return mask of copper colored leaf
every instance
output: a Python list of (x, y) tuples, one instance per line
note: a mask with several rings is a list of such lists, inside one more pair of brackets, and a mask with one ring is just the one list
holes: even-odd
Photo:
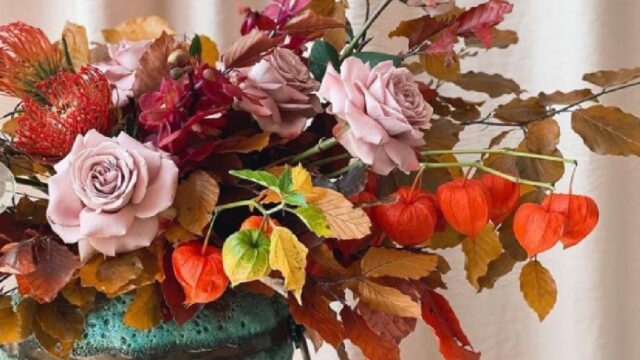
[(462, 243), (465, 237), (465, 236), (461, 234), (456, 231), (448, 224), (443, 231), (435, 232), (427, 244), (427, 247), (433, 249), (442, 249), (455, 247)]
[(42, 328), (38, 321), (33, 321), (32, 326), (34, 338), (35, 338), (39, 345), (55, 358), (61, 358), (63, 359), (68, 358), (74, 345), (74, 341), (66, 342), (62, 342), (57, 339), (44, 330)]
[(148, 92), (159, 89), (162, 79), (169, 75), (170, 68), (167, 59), (171, 52), (182, 46), (173, 36), (163, 32), (161, 36), (154, 40), (140, 59), (138, 67), (135, 74), (135, 78), (133, 86), (133, 92), (136, 97)]
[(541, 322), (547, 316), (556, 303), (557, 295), (557, 290), (555, 281), (547, 269), (537, 260), (532, 260), (523, 267), (520, 276), (520, 288), (528, 305), (536, 312)]
[(322, 290), (314, 283), (310, 283), (304, 290), (302, 294), (302, 305), (292, 296), (288, 296), (289, 311), (295, 322), (315, 331), (328, 343), (337, 348), (345, 337), (345, 332), (342, 323), (337, 319), (337, 315), (330, 307), (331, 297)]
[(14, 309), (11, 296), (1, 296), (0, 301), (0, 345), (4, 345), (21, 341), (30, 335), (31, 331), (31, 324), (30, 315), (33, 310), (32, 308), (28, 309), (26, 307), (28, 301), (23, 300), (14, 311)]
[(91, 58), (89, 48), (89, 43), (86, 30), (84, 26), (72, 23), (67, 21), (62, 33), (62, 37), (66, 43), (66, 49), (68, 52), (74, 70), (78, 71), (81, 67), (91, 63)]
[(255, 151), (261, 151), (269, 145), (270, 133), (266, 132), (262, 132), (248, 136), (241, 134), (237, 134), (223, 140), (216, 146), (215, 151), (219, 153), (235, 152), (240, 153), (249, 153)]
[[(515, 31), (511, 30), (504, 30), (493, 28), (490, 33), (491, 43), (488, 47), (491, 48), (495, 48), (504, 49), (512, 45), (517, 44), (519, 40), (518, 35)], [(467, 47), (486, 48), (485, 44), (483, 44), (481, 40), (476, 37), (465, 38), (465, 44)]]
[(171, 243), (175, 245), (178, 245), (195, 239), (194, 234), (191, 233), (178, 224), (173, 223), (164, 233), (164, 237)]
[(604, 88), (614, 86), (625, 84), (636, 79), (640, 78), (640, 67), (635, 68), (624, 69), (614, 70), (610, 70), (600, 71), (592, 73), (588, 73), (583, 76), (583, 80), (587, 81), (591, 83)]
[(267, 33), (254, 29), (253, 31), (245, 35), (239, 39), (228, 49), (222, 53), (222, 60), (227, 68), (237, 68), (250, 66), (261, 60), (261, 55), (275, 47), (282, 39), (280, 38), (270, 38)]
[(3, 254), (0, 258), (0, 272), (11, 274), (26, 274), (34, 272), (36, 269), (33, 256), (33, 242), (36, 240), (27, 240), (25, 241), (9, 243), (3, 247), (1, 251)]
[[(347, 36), (347, 32), (345, 27), (341, 27), (339, 28), (331, 29), (325, 32), (324, 40), (332, 46), (338, 51), (341, 51), (344, 47), (346, 42)], [(331, 13), (323, 14), (332, 18), (339, 23), (346, 25), (347, 20), (346, 16), (347, 4), (346, 0), (338, 2), (332, 2), (335, 4)]]
[(117, 296), (127, 284), (141, 274), (143, 270), (143, 266), (141, 261), (134, 253), (127, 253), (116, 257), (107, 259), (100, 255), (95, 256), (86, 264), (80, 270), (80, 277), (82, 286), (89, 287), (94, 287), (99, 291), (104, 293), (111, 297)]
[(513, 230), (513, 214), (504, 220), (501, 225), (499, 229), (499, 239), (502, 246), (504, 250), (508, 253), (510, 257), (517, 261), (525, 261), (528, 257), (527, 253), (515, 237)]
[(547, 110), (545, 106), (541, 104), (537, 98), (532, 97), (527, 99), (514, 98), (509, 102), (498, 107), (495, 111), (495, 117), (504, 122), (511, 123), (525, 123), (534, 119), (538, 119), (546, 114)]
[(549, 94), (542, 92), (538, 94), (538, 98), (541, 103), (546, 106), (551, 105), (569, 105), (577, 102), (582, 101), (588, 98), (593, 98), (592, 100), (597, 102), (597, 98), (594, 97), (594, 93), (589, 89), (581, 89), (568, 92), (555, 91)]
[(446, 81), (454, 81), (460, 74), (460, 62), (458, 56), (454, 53), (453, 55), (443, 54), (436, 54), (426, 53), (419, 56), (419, 61), (426, 72), (434, 78)]
[(18, 202), (16, 209), (16, 219), (21, 222), (32, 225), (38, 225), (47, 224), (46, 214), (46, 210), (48, 205), (48, 201), (43, 199), (32, 200), (27, 197), (22, 197)]
[(359, 239), (370, 234), (371, 222), (367, 214), (361, 208), (354, 208), (354, 205), (339, 192), (329, 189), (325, 189), (324, 194), (320, 197), (309, 201), (314, 205), (321, 209), (324, 214), (335, 237), (341, 239)]
[[(517, 150), (523, 152), (527, 152), (558, 157), (562, 157), (562, 155), (556, 147), (560, 139), (560, 129), (556, 121), (552, 119), (546, 119), (541, 121), (537, 121), (528, 125), (526, 138), (519, 144)], [(560, 179), (564, 173), (565, 167), (563, 162), (522, 157), (518, 157), (516, 163), (520, 176), (527, 179), (545, 182), (554, 183)]]
[(327, 16), (323, 16), (311, 10), (306, 10), (301, 12), (291, 19), (287, 23), (283, 28), (282, 31), (290, 35), (297, 36), (307, 36), (320, 33), (321, 34), (330, 29), (344, 28), (345, 24)]
[(460, 75), (454, 82), (458, 86), (466, 90), (480, 92), (488, 94), (490, 97), (495, 98), (508, 94), (520, 94), (522, 91), (517, 83), (498, 74), (488, 74), (480, 72), (475, 72), (471, 71)]
[(360, 264), (363, 275), (369, 277), (382, 277), (387, 276), (406, 279), (412, 279), (416, 280), (426, 276), (436, 268), (437, 262), (437, 256), (433, 254), (420, 253), (388, 248), (371, 247), (362, 259)]
[(478, 292), (485, 288), (490, 289), (494, 287), (496, 281), (503, 276), (509, 273), (513, 268), (517, 261), (512, 258), (507, 252), (503, 252), (502, 254), (488, 263), (486, 274), (479, 277), (477, 280), (479, 287)]
[(123, 319), (124, 324), (138, 330), (148, 330), (159, 324), (162, 319), (161, 306), (161, 297), (155, 284), (149, 284), (137, 289), (133, 300), (126, 312)]
[(62, 343), (74, 342), (80, 339), (84, 331), (84, 316), (78, 308), (60, 300), (57, 300), (51, 303), (39, 304), (36, 309), (35, 318), (42, 330)]
[(475, 239), (467, 238), (462, 242), (462, 248), (465, 255), (465, 268), (467, 275), (467, 279), (474, 288), (479, 289), (478, 278), (486, 274), (488, 270), (489, 263), (500, 255), (502, 248), (498, 238), (498, 235), (494, 228), (493, 224), (489, 223), (480, 233)]
[(509, 130), (506, 130), (501, 132), (490, 140), (489, 145), (488, 147), (491, 148), (495, 147), (501, 144), (506, 138), (513, 130), (513, 129)]
[(597, 105), (589, 108), (576, 110), (572, 115), (572, 127), (574, 131), (580, 135), (586, 145), (595, 153), (606, 155), (619, 155), (626, 156), (633, 155), (640, 156), (640, 119), (632, 114), (626, 113), (616, 107), (609, 107)]
[(367, 304), (371, 309), (383, 312), (387, 314), (401, 316), (418, 318), (420, 315), (420, 310), (419, 306), (411, 297), (392, 287), (385, 286), (370, 280), (362, 280), (357, 282), (357, 288), (353, 289), (356, 293), (361, 301)]
[(408, 47), (411, 48), (422, 43), (436, 34), (446, 26), (446, 23), (439, 21), (429, 15), (425, 15), (421, 17), (409, 20), (404, 20), (392, 31), (387, 35), (390, 37), (404, 37), (409, 40)]
[(151, 16), (147, 17), (141, 17), (130, 19), (121, 23), (115, 28), (102, 30), (103, 36), (108, 43), (116, 43), (124, 40), (137, 41), (154, 39), (165, 33), (172, 35), (173, 31), (167, 22), (163, 19), (157, 16)]
[(459, 135), (464, 128), (463, 126), (445, 118), (431, 119), (431, 126), (425, 133), (424, 140), (425, 138), (425, 146), (433, 150), (445, 150), (452, 149), (459, 141)]
[(67, 284), (61, 291), (62, 296), (68, 301), (72, 304), (76, 306), (85, 314), (93, 305), (95, 300), (96, 294), (95, 288), (91, 287), (83, 287), (79, 278), (76, 278)]
[(203, 229), (210, 221), (212, 217), (212, 213), (217, 203), (219, 194), (219, 187), (215, 180), (204, 171), (198, 170), (190, 175), (187, 179), (180, 183), (176, 193), (174, 205), (177, 210), (177, 220), (180, 225), (190, 232), (197, 235), (201, 235)]
[(369, 328), (364, 318), (363, 318), (348, 307), (344, 307), (341, 312), (341, 317), (344, 324), (346, 336), (353, 344), (360, 348), (365, 357), (370, 360), (400, 360), (400, 350), (394, 342), (384, 339)]
[(369, 328), (381, 337), (387, 340), (398, 344), (416, 329), (417, 320), (414, 318), (395, 316), (372, 310), (362, 303), (359, 303), (356, 308), (357, 312), (361, 315), (366, 322)]
[(311, 0), (309, 3), (308, 8), (313, 11), (320, 15), (325, 16), (330, 16), (335, 10), (336, 4), (337, 4), (335, 0)]

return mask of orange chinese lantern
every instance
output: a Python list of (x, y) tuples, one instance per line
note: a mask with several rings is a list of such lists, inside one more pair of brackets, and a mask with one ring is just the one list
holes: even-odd
[(555, 245), (563, 235), (565, 231), (567, 223), (566, 217), (559, 213), (549, 211), (547, 207), (532, 203), (527, 203), (520, 206), (516, 212), (513, 223), (513, 230), (516, 238), (530, 257), (549, 249)]
[(186, 296), (185, 305), (202, 304), (211, 302), (219, 298), (224, 292), (228, 286), (229, 280), (223, 270), (222, 254), (220, 249), (212, 246), (207, 246), (203, 248), (203, 243), (198, 241), (192, 241), (178, 247), (174, 252), (172, 256), (172, 264), (176, 278), (182, 287)]
[(490, 219), (496, 225), (501, 223), (510, 213), (514, 211), (518, 203), (520, 195), (519, 185), (514, 182), (492, 174), (486, 174), (481, 177), (480, 180), (486, 187), (491, 198)]
[(586, 196), (570, 194), (553, 194), (548, 196), (542, 201), (542, 206), (549, 209), (552, 212), (563, 214), (567, 219), (567, 227), (564, 234), (560, 239), (566, 249), (567, 248), (575, 245), (585, 238), (597, 225), (599, 218), (599, 211), (597, 205), (594, 200)]
[(472, 179), (456, 179), (440, 186), (437, 191), (437, 199), (444, 217), (449, 224), (457, 231), (472, 238), (476, 237), (489, 221), (490, 205), (491, 198), (486, 187), (481, 181)]
[[(264, 220), (264, 216), (257, 216), (253, 215), (255, 216), (251, 216), (244, 220), (240, 227), (240, 231), (245, 230), (260, 229)], [(275, 220), (269, 219), (269, 221), (264, 224), (264, 228), (262, 230), (265, 234), (270, 235), (273, 229), (271, 225), (280, 226), (280, 224)]]

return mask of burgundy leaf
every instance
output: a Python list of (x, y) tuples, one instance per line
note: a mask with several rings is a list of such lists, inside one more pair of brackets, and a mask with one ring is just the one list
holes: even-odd
[(24, 275), (34, 272), (36, 269), (34, 262), (32, 246), (33, 248), (33, 240), (25, 240), (27, 241), (13, 242), (6, 245), (0, 250), (3, 254), (0, 258), (0, 272)]
[(415, 330), (417, 321), (415, 318), (403, 317), (396, 316), (372, 310), (363, 303), (359, 303), (356, 307), (356, 309), (363, 318), (369, 327), (373, 331), (383, 338), (398, 344), (405, 338)]

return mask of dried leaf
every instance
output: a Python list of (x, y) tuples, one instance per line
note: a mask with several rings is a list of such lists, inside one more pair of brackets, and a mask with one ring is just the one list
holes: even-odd
[(31, 326), (30, 315), (33, 310), (27, 308), (28, 300), (22, 300), (15, 312), (12, 303), (12, 296), (2, 296), (0, 299), (0, 323), (0, 344), (3, 345), (22, 341), (30, 335), (31, 331)]
[(91, 58), (89, 48), (89, 43), (87, 33), (84, 26), (72, 23), (67, 21), (62, 33), (62, 39), (64, 39), (69, 56), (74, 69), (77, 71), (82, 67), (91, 63)]
[(125, 40), (134, 41), (149, 40), (156, 39), (164, 33), (171, 35), (175, 34), (174, 33), (167, 21), (157, 16), (151, 16), (147, 17), (141, 17), (130, 19), (121, 23), (115, 28), (102, 30), (103, 36), (108, 43), (116, 43)]
[(555, 281), (547, 269), (537, 260), (532, 260), (523, 267), (520, 276), (520, 287), (525, 299), (530, 307), (538, 314), (540, 321), (544, 319), (555, 305), (557, 297), (557, 290)]
[(180, 183), (177, 189), (175, 199), (174, 206), (177, 210), (177, 220), (180, 225), (190, 232), (197, 235), (202, 235), (202, 230), (211, 221), (213, 211), (217, 203), (219, 194), (219, 186), (212, 177), (202, 170), (198, 170), (191, 174), (187, 179)]
[[(560, 137), (560, 129), (556, 121), (552, 119), (547, 119), (529, 124), (527, 128), (528, 132), (525, 138), (519, 145), (517, 151), (562, 157), (562, 155), (557, 148)], [(518, 170), (520, 176), (527, 179), (538, 181), (553, 183), (561, 179), (564, 173), (565, 167), (563, 162), (544, 160), (522, 157), (518, 157), (516, 163)]]
[(160, 295), (155, 284), (148, 284), (136, 290), (135, 297), (124, 315), (123, 321), (125, 325), (129, 326), (137, 330), (148, 330), (154, 327), (160, 323), (162, 319)]
[(491, 148), (495, 147), (501, 144), (506, 138), (514, 129), (510, 129), (512, 130), (506, 130), (501, 132), (490, 140), (489, 145), (488, 147)]
[(360, 348), (365, 357), (370, 360), (400, 360), (400, 350), (396, 344), (381, 337), (369, 328), (365, 320), (351, 309), (345, 306), (341, 312), (341, 318), (344, 324), (346, 337), (355, 345)]
[(321, 197), (309, 201), (322, 210), (333, 233), (336, 238), (347, 240), (350, 239), (360, 239), (370, 234), (371, 222), (366, 213), (361, 208), (354, 208), (353, 204), (340, 193), (330, 189), (324, 189), (324, 193)]
[(434, 234), (426, 245), (428, 248), (435, 249), (439, 249), (452, 248), (457, 246), (462, 243), (465, 238), (465, 236), (459, 233), (448, 224), (443, 231), (435, 232)]
[(242, 134), (235, 134), (230, 137), (223, 140), (216, 146), (215, 151), (218, 153), (223, 153), (234, 152), (246, 154), (255, 151), (261, 151), (269, 145), (270, 133), (266, 132), (262, 132), (249, 136)]
[(175, 50), (185, 45), (180, 43), (172, 36), (166, 33), (162, 33), (148, 48), (140, 59), (138, 67), (135, 73), (135, 78), (133, 86), (133, 92), (135, 97), (159, 89), (163, 78), (168, 76), (170, 68), (167, 60), (170, 54)]
[(403, 293), (398, 289), (382, 285), (378, 283), (368, 280), (362, 280), (357, 282), (357, 288), (353, 289), (357, 294), (360, 300), (367, 304), (371, 309), (383, 312), (387, 314), (408, 317), (412, 317), (416, 318), (420, 316), (420, 309), (419, 304), (414, 301), (411, 297)]
[(21, 222), (33, 225), (40, 225), (47, 224), (46, 210), (48, 205), (48, 201), (43, 199), (39, 199), (34, 201), (27, 197), (22, 197), (18, 202), (16, 209), (16, 219)]
[(490, 97), (495, 98), (508, 94), (520, 94), (522, 91), (517, 83), (498, 74), (488, 74), (480, 72), (471, 72), (460, 74), (454, 82), (456, 85), (466, 90), (480, 92), (488, 94)]
[(597, 105), (589, 108), (576, 110), (572, 115), (572, 127), (575, 132), (579, 134), (589, 149), (596, 153), (606, 155), (619, 155), (626, 156), (633, 155), (640, 156), (640, 119), (633, 115), (625, 112), (616, 107), (609, 107)]
[[(589, 89), (580, 89), (567, 92), (556, 91), (550, 94), (547, 94), (542, 92), (538, 94), (538, 98), (541, 103), (546, 106), (551, 105), (569, 105), (580, 101), (584, 101), (585, 99), (594, 97), (594, 93)], [(591, 100), (597, 102), (597, 98), (594, 98)]]
[(435, 270), (438, 260), (437, 256), (433, 254), (419, 253), (388, 248), (371, 247), (362, 259), (360, 264), (363, 275), (369, 277), (382, 277), (387, 276), (406, 279), (412, 279), (416, 280), (426, 276), (431, 272)]
[[(341, 51), (344, 47), (346, 42), (347, 36), (346, 26), (334, 29), (327, 30), (324, 36), (324, 40), (332, 46), (338, 51)], [(331, 13), (325, 14), (321, 14), (323, 15), (331, 17), (332, 19), (341, 24), (346, 25), (347, 21), (346, 12), (347, 8), (348, 8), (346, 0), (345, 1), (335, 2), (332, 1), (334, 5)]]
[(425, 135), (424, 137), (426, 145), (425, 146), (433, 150), (448, 150), (453, 148), (460, 140), (459, 135), (464, 129), (463, 126), (448, 119), (445, 118), (431, 119), (431, 127), (425, 131)]
[(446, 26), (446, 23), (438, 20), (428, 15), (421, 16), (423, 17), (401, 21), (395, 29), (388, 34), (389, 37), (404, 37), (409, 40), (408, 47), (412, 48), (417, 45), (421, 44), (426, 40), (435, 35)]
[(478, 235), (475, 239), (467, 238), (462, 242), (462, 248), (465, 255), (465, 268), (467, 275), (467, 279), (476, 290), (479, 290), (478, 278), (486, 274), (488, 270), (488, 264), (502, 253), (502, 247), (498, 239), (498, 234), (495, 230), (493, 224), (489, 223)]
[(345, 331), (341, 322), (337, 318), (337, 314), (330, 308), (330, 295), (327, 294), (315, 284), (310, 284), (304, 288), (302, 295), (302, 306), (297, 300), (292, 297), (288, 297), (289, 311), (295, 322), (315, 331), (327, 342), (333, 346), (338, 347), (345, 337)]
[(194, 234), (188, 231), (178, 224), (172, 224), (164, 233), (165, 239), (174, 245), (178, 245), (195, 239)]
[(588, 73), (583, 76), (583, 80), (587, 81), (591, 83), (604, 88), (625, 84), (634, 80), (640, 78), (640, 67), (635, 68), (624, 69), (600, 71), (592, 73)]
[(82, 286), (87, 287), (93, 287), (97, 290), (106, 294), (111, 298), (115, 297), (126, 290), (126, 285), (131, 281), (138, 277), (143, 271), (143, 264), (139, 257), (134, 253), (126, 253), (113, 258), (106, 258), (101, 255), (96, 255), (86, 264), (80, 270), (80, 277)]
[(0, 249), (3, 254), (0, 258), (0, 272), (10, 274), (26, 274), (34, 272), (36, 269), (33, 256), (33, 240), (29, 240), (25, 241), (9, 243)]
[(282, 29), (282, 31), (289, 35), (296, 36), (307, 37), (312, 35), (316, 36), (325, 32), (331, 29), (344, 28), (345, 24), (327, 16), (323, 16), (309, 9), (301, 12), (291, 19), (287, 23)]
[(525, 123), (534, 119), (538, 119), (548, 113), (546, 108), (535, 96), (527, 99), (514, 98), (509, 102), (498, 107), (495, 111), (495, 117), (504, 122), (511, 123)]
[(41, 345), (49, 352), (59, 357), (66, 358), (73, 347), (73, 344), (82, 337), (84, 330), (84, 323), (85, 319), (83, 313), (76, 307), (59, 299), (53, 302), (38, 305), (35, 311), (35, 321), (32, 323), (35, 336)]
[(445, 81), (454, 81), (460, 74), (460, 62), (458, 56), (454, 53), (453, 55), (445, 54), (436, 54), (426, 53), (419, 56), (419, 61), (426, 72), (433, 77)]
[(286, 290), (292, 291), (299, 301), (301, 298), (301, 294), (306, 278), (306, 273), (307, 257), (308, 250), (289, 229), (283, 227), (275, 226), (270, 237), (271, 241), (269, 255), (269, 263), (274, 270), (279, 270), (285, 278), (285, 285)]
[[(507, 48), (512, 45), (517, 44), (519, 40), (518, 35), (515, 31), (511, 30), (503, 30), (495, 28), (492, 28), (490, 32), (491, 43), (488, 48), (496, 48), (503, 49)], [(487, 48), (487, 47), (479, 38), (475, 37), (465, 38), (465, 45), (468, 47), (483, 48)]]
[(502, 246), (504, 250), (508, 253), (510, 257), (517, 261), (524, 261), (528, 259), (527, 253), (516, 238), (513, 232), (513, 214), (504, 220), (501, 225), (499, 229), (499, 239)]
[(382, 338), (398, 344), (415, 330), (417, 322), (418, 321), (414, 318), (395, 316), (372, 310), (360, 302), (356, 307), (357, 312), (360, 314), (367, 324), (369, 328)]
[(507, 252), (503, 252), (502, 254), (489, 262), (486, 273), (478, 278), (477, 282), (479, 286), (478, 291), (481, 291), (486, 288), (491, 289), (494, 287), (496, 281), (503, 276), (509, 273), (513, 268), (517, 262)]
[(267, 33), (254, 28), (253, 31), (245, 35), (236, 41), (230, 48), (223, 52), (221, 58), (224, 63), (226, 68), (238, 68), (250, 66), (254, 64), (260, 60), (263, 53), (269, 51), (279, 43), (283, 39), (280, 37), (270, 38)]
[(84, 313), (93, 307), (96, 295), (96, 290), (92, 287), (83, 287), (79, 278), (76, 278), (67, 284), (61, 291), (62, 296), (68, 301), (72, 304), (76, 306)]

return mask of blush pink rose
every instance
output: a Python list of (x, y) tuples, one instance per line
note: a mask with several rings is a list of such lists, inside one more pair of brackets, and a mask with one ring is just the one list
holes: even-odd
[(395, 68), (391, 61), (383, 62), (372, 68), (357, 58), (351, 57), (343, 62), (339, 74), (330, 64), (318, 93), (332, 104), (326, 111), (337, 116), (340, 123), (334, 129), (334, 134), (339, 142), (353, 155), (372, 167), (373, 172), (385, 175), (395, 168), (407, 172), (419, 170), (419, 162), (413, 148), (424, 144), (422, 129), (428, 129), (433, 110), (422, 96), (412, 74), (405, 68)]
[(139, 65), (140, 59), (146, 51), (151, 43), (149, 40), (135, 42), (125, 41), (107, 45), (108, 58), (93, 64), (97, 68), (103, 73), (110, 83), (114, 86), (116, 91), (113, 95), (113, 102), (115, 106), (123, 106), (129, 101), (128, 98), (133, 96), (133, 87), (135, 80), (136, 71)]
[(407, 0), (406, 2), (408, 6), (423, 7), (428, 14), (432, 16), (436, 16), (441, 15), (447, 13), (455, 8), (455, 0)]
[(78, 244), (81, 258), (86, 260), (97, 251), (109, 256), (149, 246), (158, 233), (159, 227), (158, 214), (172, 205), (178, 181), (178, 169), (168, 155), (148, 145), (143, 145), (123, 132), (116, 138), (108, 138), (93, 130), (83, 136), (78, 135), (71, 151), (64, 159), (54, 166), (56, 174), (49, 179), (49, 204), (47, 210), (47, 217), (53, 230), (68, 244)]
[(320, 101), (313, 93), (319, 88), (319, 83), (311, 77), (309, 70), (295, 53), (287, 49), (278, 48), (264, 59), (250, 68), (241, 69), (240, 71), (246, 78), (241, 87), (247, 96), (237, 103), (236, 107), (252, 114), (263, 130), (275, 133), (285, 138), (295, 138), (302, 132), (310, 118), (323, 111)]

